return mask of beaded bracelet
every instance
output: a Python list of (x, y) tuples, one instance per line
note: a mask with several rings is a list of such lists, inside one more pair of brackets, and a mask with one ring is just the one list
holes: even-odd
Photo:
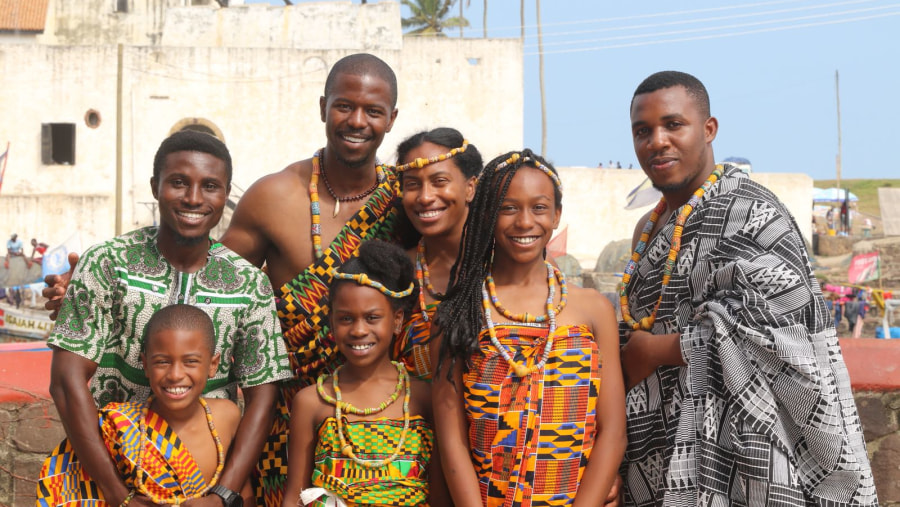
[(131, 489), (120, 505), (119, 507), (127, 507), (136, 494), (136, 489)]

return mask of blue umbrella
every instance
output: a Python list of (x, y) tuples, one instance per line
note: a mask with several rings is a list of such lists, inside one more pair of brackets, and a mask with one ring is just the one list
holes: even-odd
[(839, 202), (844, 200), (849, 193), (849, 201), (857, 201), (859, 200), (857, 196), (851, 192), (849, 192), (845, 189), (841, 189), (834, 187), (824, 189), (814, 188), (813, 197), (813, 202)]

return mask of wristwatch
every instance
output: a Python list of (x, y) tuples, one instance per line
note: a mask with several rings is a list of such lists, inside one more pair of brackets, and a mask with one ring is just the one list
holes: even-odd
[(219, 496), (222, 500), (225, 507), (243, 507), (243, 498), (238, 493), (218, 484), (209, 489), (209, 493)]

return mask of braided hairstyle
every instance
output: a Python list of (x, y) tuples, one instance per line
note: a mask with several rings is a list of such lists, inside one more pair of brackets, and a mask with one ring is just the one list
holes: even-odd
[[(352, 274), (365, 273), (370, 279), (380, 283), (390, 290), (398, 292), (406, 290), (411, 284), (415, 287), (410, 295), (399, 299), (387, 296), (394, 310), (403, 310), (404, 318), (409, 316), (414, 304), (416, 304), (418, 295), (418, 286), (415, 282), (415, 276), (413, 263), (403, 250), (398, 246), (381, 240), (370, 240), (362, 243), (358, 250), (358, 256), (350, 259), (338, 270), (343, 273)], [(333, 278), (328, 289), (333, 299), (336, 289), (339, 285), (348, 283), (355, 284), (352, 280)]]
[[(399, 144), (397, 150), (397, 165), (409, 163), (409, 153), (426, 142), (447, 148), (448, 151), (463, 145), (464, 137), (458, 130), (448, 127), (440, 127), (427, 131), (422, 131), (412, 135)], [(473, 177), (478, 177), (483, 167), (482, 155), (473, 144), (469, 144), (464, 152), (457, 154), (449, 159), (467, 180)], [(417, 244), (422, 235), (413, 226), (408, 217), (402, 204), (402, 198), (398, 196), (395, 200), (395, 206), (398, 211), (397, 231), (402, 245), (405, 249), (411, 248)], [(399, 175), (401, 190), (403, 182), (403, 171)]]
[[(536, 167), (541, 163), (556, 175), (555, 167), (528, 149), (518, 152), (509, 152), (490, 161), (481, 174), (463, 231), (459, 256), (451, 271), (447, 296), (439, 305), (435, 316), (432, 336), (441, 336), (440, 356), (435, 374), (439, 375), (445, 359), (451, 360), (447, 375), (449, 381), (456, 361), (462, 360), (464, 372), (468, 367), (468, 359), (479, 350), (478, 337), (484, 321), (481, 290), (484, 279), (490, 271), (495, 240), (494, 235), (500, 208), (506, 196), (511, 181), (521, 167)], [(554, 184), (554, 201), (558, 209), (562, 207), (562, 195), (560, 188)], [(510, 158), (516, 154), (520, 155), (516, 161), (510, 162)]]

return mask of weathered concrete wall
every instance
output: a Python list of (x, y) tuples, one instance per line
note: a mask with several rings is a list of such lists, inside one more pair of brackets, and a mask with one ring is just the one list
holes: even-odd
[(117, 0), (49, 0), (44, 33), (39, 38), (40, 43), (59, 45), (99, 45), (120, 43), (135, 45), (158, 44), (161, 40), (163, 23), (166, 10), (170, 7), (188, 5), (191, 0), (128, 0), (128, 12), (116, 12)]
[[(653, 207), (651, 206), (635, 210), (625, 210), (626, 198), (629, 192), (643, 181), (645, 176), (642, 170), (631, 170), (596, 168), (558, 168), (564, 186), (563, 212), (559, 232), (568, 227), (567, 253), (578, 259), (584, 269), (593, 270), (598, 257), (606, 245), (618, 240), (631, 238), (637, 221)], [(811, 214), (812, 178), (803, 174), (753, 173), (751, 178), (767, 187), (784, 202), (795, 218), (805, 238), (811, 242)]]
[(319, 50), (358, 50), (368, 51), (399, 50), (403, 46), (399, 3), (387, 2), (359, 5), (349, 1), (337, 2), (304, 3), (294, 6), (274, 6), (258, 4), (217, 8), (216, 4), (207, 8), (190, 7), (170, 8), (165, 13), (162, 41), (162, 46), (183, 46), (200, 47), (204, 46), (293, 48)]

